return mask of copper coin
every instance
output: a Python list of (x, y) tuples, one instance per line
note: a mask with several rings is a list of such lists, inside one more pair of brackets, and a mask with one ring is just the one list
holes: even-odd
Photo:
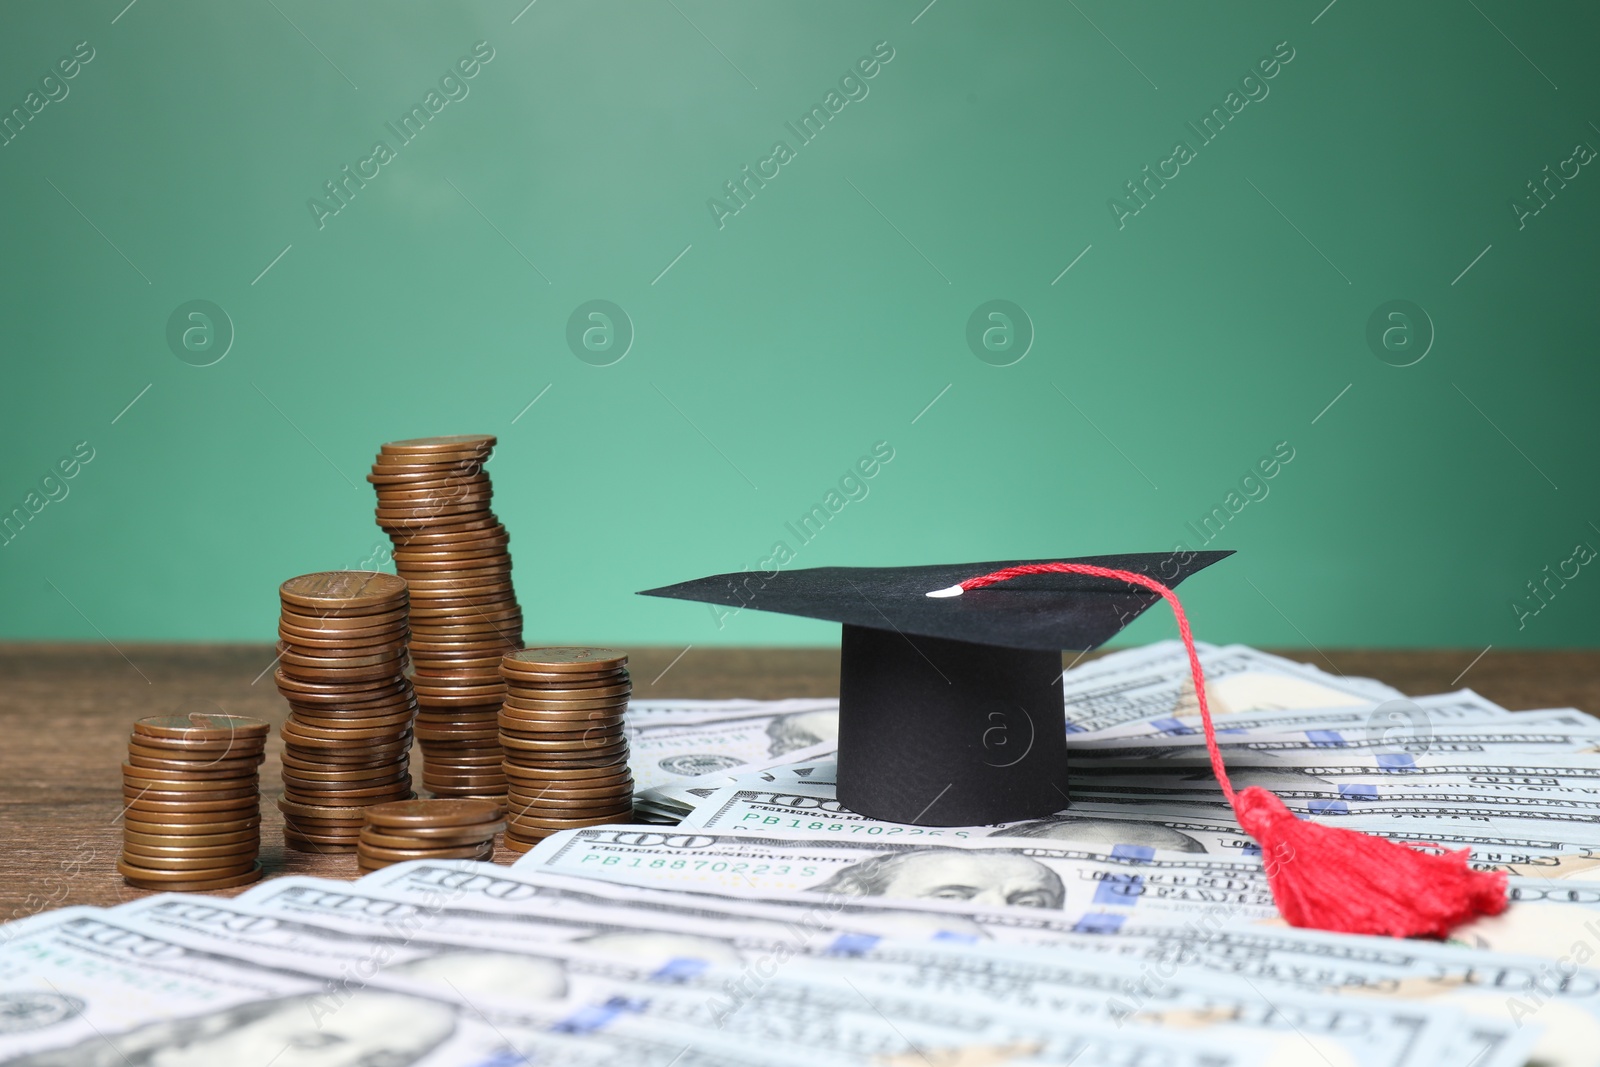
[(528, 709), (512, 703), (509, 696), (498, 711), (498, 721), (510, 724), (520, 724), (516, 728), (535, 728), (576, 729), (594, 726), (619, 727), (625, 723), (625, 712), (619, 708), (602, 708), (559, 711), (550, 709)]
[(631, 773), (626, 764), (619, 764), (606, 768), (599, 768), (603, 773), (590, 774), (588, 768), (579, 768), (581, 774), (568, 777), (558, 777), (546, 774), (543, 770), (534, 771), (513, 765), (508, 761), (505, 772), (512, 788), (527, 792), (537, 792), (545, 789), (558, 790), (581, 790), (608, 789), (631, 783)]
[(320, 670), (347, 670), (365, 667), (392, 666), (405, 655), (405, 643), (403, 639), (397, 639), (375, 650), (363, 648), (349, 651), (312, 654), (296, 650), (291, 643), (280, 643), (279, 663), (297, 667), (305, 667)]
[(301, 791), (286, 786), (282, 799), (290, 802), (315, 806), (348, 804), (357, 805), (402, 801), (410, 798), (414, 794), (408, 781), (377, 786), (342, 789), (324, 789)]
[[(229, 759), (212, 765), (197, 761), (162, 760), (157, 762), (176, 766), (143, 766), (133, 762), (134, 756), (120, 766), (124, 774), (143, 780), (196, 782), (205, 781), (227, 781), (233, 779), (257, 779), (262, 758), (240, 759)], [(136, 757), (143, 760), (147, 757)]]
[(151, 878), (145, 872), (168, 873), (181, 871), (186, 878), (202, 877), (208, 872), (220, 877), (244, 872), (256, 859), (256, 854), (247, 852), (222, 857), (192, 856), (153, 856), (145, 854), (132, 854), (124, 852), (120, 864), (136, 868), (141, 878)]
[(471, 750), (461, 752), (451, 751), (443, 753), (425, 750), (425, 763), (430, 768), (436, 767), (447, 770), (453, 768), (468, 772), (490, 768), (498, 769), (504, 758), (496, 746), (475, 752)]
[(359, 741), (392, 739), (409, 728), (413, 717), (409, 710), (370, 718), (340, 720), (336, 718), (329, 720), (341, 724), (334, 726), (324, 726), (314, 719), (297, 717), (285, 723), (282, 736), (300, 743), (309, 740)]
[(153, 878), (142, 872), (141, 868), (126, 866), (119, 862), (118, 868), (127, 883), (136, 888), (158, 890), (168, 892), (206, 892), (242, 886), (259, 880), (263, 874), (263, 870), (258, 863), (242, 873), (181, 880), (161, 876), (161, 871)]
[(122, 855), (136, 863), (140, 862), (137, 857), (182, 859), (189, 858), (229, 858), (248, 855), (253, 859), (258, 850), (256, 842), (249, 841), (232, 845), (187, 847), (173, 847), (147, 846), (124, 842)]
[(258, 812), (260, 807), (259, 796), (241, 799), (197, 802), (193, 801), (177, 802), (142, 799), (127, 802), (124, 809), (124, 815), (131, 814), (138, 818), (163, 818), (171, 816), (183, 818), (196, 814), (212, 814), (222, 817), (240, 818)]
[(277, 807), (286, 815), (297, 818), (318, 819), (333, 821), (353, 820), (359, 823), (363, 820), (362, 808), (358, 806), (330, 806), (310, 805), (280, 800)]
[(559, 689), (542, 687), (534, 690), (508, 683), (508, 687), (519, 690), (519, 696), (525, 699), (541, 702), (590, 701), (629, 697), (632, 691), (631, 684), (615, 684), (607, 686), (597, 686)]
[(428, 455), (443, 451), (450, 451), (466, 449), (485, 451), (492, 449), (497, 443), (497, 436), (490, 434), (463, 434), (403, 439), (381, 445), (382, 454), (397, 455)]
[(297, 727), (294, 721), (290, 720), (284, 724), (280, 734), (285, 743), (304, 749), (319, 750), (332, 749), (346, 751), (354, 755), (371, 748), (387, 748), (399, 744), (410, 737), (410, 731), (404, 727), (389, 727), (361, 730), (317, 730)]
[(444, 657), (463, 657), (479, 659), (491, 656), (497, 661), (506, 644), (505, 639), (493, 636), (471, 640), (461, 641), (430, 641), (414, 639), (410, 642), (409, 651), (414, 658), (419, 657), (437, 658)]
[(622, 812), (586, 817), (570, 818), (520, 817), (508, 815), (508, 833), (515, 831), (525, 831), (529, 829), (560, 830), (580, 828), (618, 822), (621, 815), (631, 815), (631, 808)]
[(625, 670), (597, 675), (544, 676), (535, 684), (528, 675), (519, 674), (506, 679), (508, 690), (534, 697), (550, 689), (583, 690), (603, 689), (629, 684), (629, 673)]
[(484, 467), (484, 461), (476, 457), (465, 460), (451, 461), (444, 464), (398, 463), (391, 461), (396, 457), (389, 457), (390, 461), (381, 464), (375, 463), (366, 476), (367, 480), (376, 487), (397, 486), (446, 480), (464, 480), (489, 479), (490, 475)]
[[(141, 770), (123, 764), (123, 782), (125, 790), (131, 788), (135, 791), (150, 790), (166, 792), (223, 793), (241, 791), (253, 791), (258, 787), (259, 775), (253, 770), (247, 774), (221, 778), (194, 778), (175, 772)], [(163, 777), (147, 777), (158, 774)]]
[(255, 757), (244, 760), (169, 760), (141, 755), (129, 755), (127, 764), (136, 771), (157, 771), (161, 773), (196, 774), (216, 774), (219, 778), (253, 773), (266, 757)]
[(341, 839), (321, 840), (293, 834), (286, 829), (283, 836), (285, 847), (296, 851), (318, 855), (333, 855), (354, 853), (357, 849), (354, 839), (346, 841)]
[(576, 765), (533, 767), (519, 764), (509, 757), (505, 763), (505, 773), (510, 781), (578, 781), (597, 778), (603, 778), (619, 773), (618, 768), (626, 768), (626, 758), (611, 757), (588, 766)]
[(446, 683), (455, 676), (469, 678), (480, 684), (494, 684), (498, 692), (505, 692), (497, 671), (494, 654), (479, 655), (463, 654), (443, 654), (420, 651), (412, 654), (412, 662), (415, 668), (413, 685), (420, 679), (429, 684)]
[(520, 669), (542, 673), (565, 673), (571, 671), (590, 671), (619, 668), (626, 665), (627, 653), (610, 648), (573, 646), (575, 647), (531, 647), (507, 654), (503, 662), (505, 671), (514, 673)]
[(123, 835), (124, 845), (134, 844), (145, 847), (222, 847), (259, 841), (259, 829), (255, 828), (226, 833), (200, 835), (187, 833), (175, 834), (152, 834), (125, 830)]
[(413, 618), (417, 628), (433, 621), (476, 620), (493, 620), (498, 616), (519, 618), (520, 607), (509, 583), (494, 587), (480, 587), (425, 592), (419, 603)]
[(409, 530), (390, 537), (395, 549), (418, 549), (436, 545), (448, 545), (486, 538), (499, 537), (509, 537), (509, 532), (493, 515), (489, 514), (458, 523), (442, 524), (426, 529)]
[(349, 610), (367, 606), (385, 606), (406, 596), (405, 582), (396, 576), (374, 571), (330, 571), (312, 573), (291, 578), (280, 585), (279, 590), (282, 601), (300, 608)]
[(500, 817), (496, 805), (470, 801), (428, 801), (424, 800), (371, 806), (364, 810), (368, 825), (381, 827), (440, 826), (461, 826), (495, 821)]
[(139, 719), (133, 724), (133, 734), (183, 740), (212, 741), (229, 741), (233, 739), (265, 739), (269, 723), (258, 719), (239, 716), (190, 713), (186, 715), (151, 716)]
[(379, 780), (395, 777), (407, 772), (408, 762), (382, 764), (369, 767), (330, 768), (325, 766), (308, 767), (300, 765), (304, 761), (298, 761), (293, 767), (285, 760), (283, 771), (284, 776), (292, 776), (296, 781), (321, 782), (335, 781), (348, 782)]
[(437, 834), (421, 837), (403, 833), (385, 833), (376, 828), (368, 827), (362, 829), (359, 836), (360, 842), (382, 848), (457, 848), (483, 844), (491, 841), (505, 827), (502, 820), (478, 828), (447, 834)]
[(313, 732), (326, 731), (403, 728), (414, 721), (414, 713), (407, 709), (402, 711), (376, 716), (312, 716), (297, 714), (294, 720), (299, 728)]
[(318, 753), (286, 751), (281, 759), (283, 768), (302, 772), (353, 773), (359, 771), (377, 773), (381, 767), (396, 771), (408, 763), (408, 751), (386, 752), (381, 750), (371, 755), (357, 754), (356, 758), (333, 759), (329, 756), (345, 754), (322, 752)]
[(530, 797), (550, 796), (557, 799), (577, 799), (587, 796), (608, 796), (632, 792), (634, 785), (631, 775), (626, 768), (621, 768), (616, 775), (596, 778), (554, 779), (531, 780), (507, 777), (508, 788), (515, 793)]
[(492, 843), (451, 848), (393, 849), (369, 845), (364, 842), (358, 847), (358, 852), (367, 858), (381, 860), (392, 863), (412, 860), (479, 859), (492, 855)]
[(280, 670), (274, 673), (279, 689), (292, 699), (310, 702), (324, 699), (347, 700), (377, 699), (387, 693), (405, 692), (407, 685), (403, 679), (384, 679), (364, 681), (357, 684), (342, 684), (302, 681), (287, 676)]
[(561, 701), (545, 701), (533, 700), (508, 694), (505, 700), (505, 707), (515, 711), (538, 713), (555, 713), (557, 718), (563, 713), (592, 711), (599, 711), (611, 716), (619, 716), (625, 713), (628, 703), (626, 699), (606, 698), (590, 701), (577, 700)]
[(619, 815), (632, 812), (633, 800), (631, 795), (606, 798), (540, 798), (536, 800), (509, 794), (507, 802), (508, 818), (516, 819), (539, 818), (559, 819), (574, 818), (586, 818)]
[[(517, 853), (527, 853), (539, 844), (543, 837), (525, 839), (514, 837), (508, 830), (502, 838), (502, 846), (508, 850)], [(548, 836), (547, 832), (542, 836)]]
[(518, 789), (518, 784), (506, 784), (507, 803), (514, 806), (524, 802), (528, 805), (540, 805), (544, 803), (562, 803), (566, 801), (586, 801), (590, 803), (604, 803), (609, 800), (634, 800), (634, 783), (625, 781), (617, 785), (609, 785), (603, 789), (536, 789), (526, 790)]
[(291, 776), (286, 773), (283, 778), (284, 787), (297, 793), (313, 796), (332, 791), (338, 791), (392, 788), (399, 784), (409, 787), (410, 779), (410, 770), (403, 771), (378, 778), (367, 778), (344, 781), (336, 780), (309, 780)]
[(260, 815), (252, 815), (247, 818), (234, 819), (230, 821), (220, 821), (203, 816), (196, 819), (179, 820), (166, 816), (161, 816), (151, 820), (137, 819), (124, 815), (124, 830), (135, 833), (156, 836), (175, 836), (192, 833), (198, 835), (208, 836), (256, 829), (260, 824)]
[(296, 832), (309, 835), (332, 836), (345, 835), (353, 837), (359, 830), (362, 824), (359, 820), (339, 820), (309, 819), (285, 815), (285, 824)]
[[(503, 803), (485, 801), (481, 802), (496, 813), (492, 820), (460, 825), (438, 825), (418, 824), (401, 827), (373, 825), (366, 825), (361, 833), (404, 837), (410, 840), (428, 842), (438, 839), (451, 839), (475, 835), (491, 837), (503, 828)], [(417, 803), (432, 803), (421, 801)]]
[(246, 758), (253, 757), (263, 752), (265, 747), (264, 739), (253, 738), (218, 741), (192, 742), (138, 735), (131, 735), (129, 742), (129, 753), (165, 758), (199, 759), (216, 758)]
[(405, 626), (408, 613), (405, 605), (379, 613), (349, 616), (334, 615), (323, 612), (313, 613), (292, 611), (286, 608), (280, 611), (279, 625), (301, 630), (335, 634), (350, 632), (352, 636), (367, 635)]
[(508, 550), (509, 538), (487, 538), (446, 549), (420, 550), (399, 550), (394, 554), (397, 567), (408, 571), (418, 569), (438, 569), (436, 565), (452, 563), (465, 560), (488, 560), (509, 562), (510, 556)]
[(606, 731), (597, 731), (593, 737), (577, 741), (540, 739), (536, 734), (531, 739), (506, 731), (500, 731), (500, 743), (508, 750), (534, 754), (536, 758), (577, 758), (599, 755), (607, 755), (626, 750), (626, 739)]

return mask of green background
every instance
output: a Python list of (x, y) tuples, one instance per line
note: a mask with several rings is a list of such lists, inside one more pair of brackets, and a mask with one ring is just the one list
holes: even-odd
[[(1184, 588), (1200, 637), (1287, 646), (1593, 646), (1600, 578), (1587, 568), (1520, 624), (1513, 604), (1582, 542), (1597, 546), (1594, 323), (1600, 175), (1591, 163), (1520, 229), (1511, 201), (1582, 142), (1600, 147), (1593, 5), (1348, 0), (1281, 3), (935, 2), (734, 4), (701, 0), (367, 3), (100, 1), (6, 6), (0, 44), (0, 111), (10, 111), (82, 40), (96, 55), (0, 154), (5, 272), (0, 508), (20, 507), (54, 463), (88, 440), (95, 458), (0, 551), (3, 634), (21, 638), (269, 640), (278, 581), (303, 571), (360, 565), (384, 545), (363, 475), (381, 441), (431, 433), (494, 432), (496, 509), (510, 529), (528, 640), (680, 644), (830, 643), (829, 626), (746, 612), (719, 630), (701, 607), (634, 597), (633, 590), (758, 563), (783, 539), (803, 566), (941, 562), (1170, 549), (1281, 440), (1296, 456), (1211, 544), (1241, 552)], [(495, 58), (322, 229), (306, 202), (357, 160), (479, 40)], [(1295, 58), (1122, 229), (1107, 202), (1172, 146), (1283, 41)], [(637, 335), (620, 363), (594, 367), (568, 350), (567, 318), (592, 298), (620, 305)], [(1396, 368), (1368, 348), (1367, 319), (1394, 298), (1422, 305), (1437, 335), (1421, 362)], [(993, 367), (968, 350), (967, 318), (993, 298), (1024, 308), (1036, 337), (1020, 363)], [(237, 335), (223, 360), (196, 368), (168, 348), (168, 316), (194, 298), (223, 307)], [(786, 529), (879, 440), (895, 458), (803, 548)], [(881, 40), (895, 55), (810, 145), (785, 130)], [(720, 229), (706, 202), (782, 138), (797, 157)], [(1129, 639), (1166, 636), (1169, 620), (1145, 619)]]

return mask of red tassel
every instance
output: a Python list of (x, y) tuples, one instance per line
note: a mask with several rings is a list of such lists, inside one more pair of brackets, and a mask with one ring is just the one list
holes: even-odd
[(1183, 607), (1171, 588), (1143, 574), (1082, 564), (1052, 563), (1013, 567), (959, 583), (962, 590), (977, 589), (1027, 574), (1066, 573), (1124, 581), (1160, 594), (1172, 608), (1188, 657), (1212, 769), (1243, 830), (1261, 845), (1270, 887), (1280, 914), (1293, 926), (1337, 932), (1402, 937), (1445, 937), (1457, 926), (1480, 916), (1501, 914), (1508, 906), (1506, 874), (1469, 869), (1467, 850), (1436, 855), (1351, 829), (1321, 825), (1297, 818), (1271, 791), (1253, 785), (1236, 794), (1226, 773), (1207, 702), (1202, 669)]

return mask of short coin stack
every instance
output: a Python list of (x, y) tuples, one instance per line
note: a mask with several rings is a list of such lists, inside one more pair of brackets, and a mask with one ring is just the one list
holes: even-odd
[(505, 827), (498, 801), (465, 798), (418, 800), (380, 804), (364, 809), (366, 824), (361, 832), (357, 852), (358, 867), (363, 871), (371, 871), (395, 863), (413, 860), (435, 860), (458, 859), (488, 861), (493, 859), (495, 835)]
[(505, 751), (505, 771), (509, 785), (505, 847), (524, 853), (556, 830), (613, 822), (632, 815), (633, 791), (623, 721), (631, 690), (626, 653), (606, 648), (529, 648), (505, 654), (499, 667), (506, 683), (506, 698), (499, 714), (500, 741)]
[(424, 756), (423, 785), (436, 796), (504, 799), (506, 787), (495, 721), (505, 691), (498, 672), (500, 654), (521, 645), (522, 615), (512, 590), (508, 535), (490, 508), (492, 491), (484, 466), (497, 440), (492, 435), (456, 435), (384, 443), (368, 478), (378, 493), (377, 521), (391, 537), (396, 570), (410, 585), (411, 657), (419, 709), (416, 731)]
[(242, 885), (259, 880), (259, 765), (263, 762), (268, 723), (248, 717), (197, 714), (145, 717), (133, 725), (127, 762), (123, 764), (124, 844), (118, 867), (129, 886), (164, 891), (206, 891)]
[(334, 571), (307, 574), (282, 583), (277, 686), (292, 710), (282, 729), (284, 794), (278, 805), (285, 816), (285, 844), (310, 853), (354, 850), (367, 805), (413, 797), (408, 763), (416, 701), (406, 676), (407, 584), (397, 576), (371, 571)]

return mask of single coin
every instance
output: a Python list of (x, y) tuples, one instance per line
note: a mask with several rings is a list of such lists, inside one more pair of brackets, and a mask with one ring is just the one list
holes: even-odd
[(432, 454), (442, 451), (453, 451), (466, 449), (488, 451), (497, 444), (497, 436), (490, 434), (464, 434), (413, 438), (384, 443), (381, 448), (383, 454), (396, 455)]
[(615, 710), (620, 713), (627, 705), (629, 701), (627, 697), (611, 697), (591, 699), (574, 699), (548, 700), (507, 691), (506, 704), (512, 707), (532, 711), (563, 712), (576, 712), (600, 710)]
[[(411, 781), (409, 769), (377, 779), (360, 779), (344, 781), (334, 780), (308, 780), (286, 774), (283, 779), (285, 789), (302, 795), (317, 796), (328, 793), (373, 789), (390, 789), (402, 785), (408, 789)], [(320, 803), (330, 803), (325, 797)]]
[(368, 858), (382, 860), (392, 863), (412, 860), (477, 859), (492, 855), (493, 847), (492, 843), (450, 848), (395, 849), (376, 846), (361, 842), (357, 851)]
[(585, 758), (592, 756), (611, 755), (619, 751), (626, 751), (626, 739), (606, 731), (600, 731), (592, 738), (578, 741), (538, 739), (537, 734), (531, 739), (506, 731), (501, 731), (498, 738), (505, 749), (532, 754), (534, 758), (543, 759)]
[(153, 836), (178, 836), (190, 834), (208, 836), (256, 829), (262, 820), (258, 814), (253, 814), (249, 817), (226, 821), (206, 820), (181, 821), (164, 816), (149, 820), (124, 815), (123, 821), (124, 831)]
[(359, 771), (370, 771), (376, 774), (384, 767), (393, 772), (408, 764), (408, 751), (388, 752), (379, 749), (375, 755), (362, 755), (370, 750), (362, 750), (349, 759), (334, 759), (329, 757), (346, 755), (344, 753), (312, 752), (299, 752), (287, 750), (282, 757), (282, 767), (299, 772), (353, 773)]
[(265, 738), (270, 725), (262, 720), (239, 716), (190, 713), (185, 715), (152, 716), (139, 719), (133, 724), (133, 733), (149, 736), (202, 741), (226, 741), (235, 738)]
[(191, 760), (129, 755), (126, 765), (139, 770), (165, 772), (177, 772), (183, 774), (222, 777), (236, 776), (251, 773), (263, 763), (264, 756), (215, 760), (208, 758)]
[(459, 826), (443, 826), (415, 825), (403, 827), (386, 827), (371, 825), (363, 828), (362, 833), (397, 837), (410, 841), (431, 843), (438, 841), (473, 838), (478, 839), (491, 837), (503, 828), (503, 805), (487, 801), (501, 814), (492, 821)]
[(633, 792), (631, 777), (625, 775), (615, 782), (607, 780), (605, 784), (587, 788), (574, 788), (550, 784), (549, 788), (535, 788), (525, 784), (508, 781), (508, 789), (510, 793), (536, 800), (548, 797), (553, 800), (598, 800), (621, 796), (631, 796)]
[(509, 537), (490, 537), (462, 543), (448, 548), (430, 548), (426, 550), (404, 549), (395, 551), (394, 556), (397, 568), (410, 569), (437, 563), (473, 559), (509, 559), (508, 547)]
[(228, 865), (217, 860), (233, 860), (237, 857), (255, 858), (259, 850), (256, 843), (247, 842), (239, 845), (211, 846), (191, 848), (177, 847), (153, 847), (127, 843), (123, 845), (123, 857), (138, 865), (145, 865), (141, 859), (210, 859), (216, 866)]
[(555, 831), (615, 823), (624, 815), (631, 815), (631, 808), (623, 812), (578, 818), (519, 817), (513, 814), (508, 815), (508, 834), (514, 831), (522, 833), (530, 829), (542, 829)]
[(473, 481), (481, 479), (487, 482), (491, 477), (481, 462), (470, 460), (446, 465), (444, 470), (429, 469), (433, 465), (421, 464), (399, 464), (387, 463), (374, 466), (365, 477), (375, 487), (394, 485), (399, 486), (431, 483), (449, 480)]
[(499, 811), (495, 805), (470, 801), (433, 801), (423, 800), (371, 806), (364, 810), (368, 825), (384, 827), (435, 826), (460, 826), (494, 821), (499, 818)]
[(508, 682), (508, 688), (519, 690), (518, 695), (526, 699), (540, 702), (591, 701), (629, 697), (632, 691), (631, 684), (624, 683), (605, 686), (596, 686), (558, 689), (542, 687), (535, 689), (524, 686), (517, 686)]
[[(221, 761), (151, 760), (146, 757), (131, 757), (121, 766), (124, 773), (143, 779), (193, 781), (259, 778), (259, 768), (265, 757), (245, 759), (229, 759)], [(145, 765), (150, 763), (160, 764), (156, 766)]]
[(530, 801), (508, 796), (508, 818), (515, 820), (525, 820), (530, 818), (547, 819), (614, 818), (631, 814), (634, 800), (630, 796), (597, 801), (593, 800), (570, 801), (542, 799), (537, 801)]
[(551, 796), (558, 799), (575, 799), (616, 795), (633, 792), (634, 784), (630, 772), (624, 767), (612, 776), (593, 778), (577, 778), (568, 780), (554, 779), (533, 780), (508, 777), (507, 782), (509, 791), (528, 797)]
[(530, 647), (506, 655), (503, 662), (505, 671), (513, 673), (520, 669), (542, 673), (565, 673), (569, 671), (589, 671), (618, 668), (626, 665), (627, 653), (610, 648), (573, 646), (569, 647)]
[(291, 643), (281, 642), (279, 646), (279, 663), (298, 667), (304, 667), (320, 670), (351, 670), (365, 667), (390, 666), (405, 656), (405, 641), (395, 640), (376, 650), (360, 649), (347, 653), (341, 652), (315, 655), (297, 651)]
[(491, 514), (456, 523), (436, 525), (427, 529), (407, 530), (391, 537), (391, 542), (396, 550), (413, 550), (435, 545), (450, 545), (490, 537), (509, 537), (509, 531)]
[(126, 763), (122, 767), (124, 788), (137, 792), (147, 790), (167, 792), (184, 792), (205, 793), (258, 788), (260, 779), (259, 765), (251, 764), (247, 769), (221, 772), (198, 770), (188, 772), (137, 767)]
[(223, 847), (259, 841), (259, 829), (250, 829), (227, 833), (199, 835), (186, 833), (178, 834), (151, 834), (129, 831), (125, 828), (123, 836), (124, 845), (134, 844), (143, 847)]
[(283, 770), (284, 776), (292, 776), (296, 782), (364, 782), (397, 778), (408, 771), (408, 763), (386, 764), (370, 767), (339, 768), (290, 766), (286, 760)]
[(259, 797), (252, 797), (241, 800), (198, 802), (169, 802), (144, 800), (128, 801), (124, 813), (132, 813), (140, 817), (185, 816), (198, 813), (217, 814), (225, 813), (232, 817), (244, 817), (259, 810)]
[(408, 646), (412, 657), (462, 657), (478, 659), (492, 655), (497, 662), (506, 645), (506, 640), (495, 636), (465, 641), (428, 641), (413, 639)]
[(284, 815), (298, 818), (338, 821), (353, 820), (358, 823), (363, 820), (363, 808), (356, 806), (332, 806), (310, 805), (280, 799), (277, 806)]
[(335, 615), (324, 612), (311, 613), (297, 612), (285, 608), (280, 611), (279, 624), (297, 631), (307, 631), (319, 634), (337, 635), (347, 633), (351, 636), (366, 636), (406, 625), (407, 607), (401, 606), (380, 613), (348, 616)]
[(240, 759), (257, 757), (264, 752), (264, 741), (252, 739), (246, 740), (207, 742), (185, 742), (134, 735), (129, 742), (129, 754), (171, 759)]
[(123, 852), (122, 863), (138, 870), (140, 877), (150, 878), (146, 871), (162, 873), (183, 872), (187, 878), (203, 877), (204, 873), (191, 872), (207, 872), (220, 876), (242, 873), (257, 860), (255, 853), (240, 853), (230, 857), (198, 856), (179, 857), (171, 856), (157, 856)]
[(289, 826), (299, 833), (325, 836), (354, 835), (362, 825), (359, 820), (331, 820), (305, 819), (297, 817), (285, 816), (285, 825)]
[(625, 712), (621, 707), (570, 710), (536, 709), (525, 708), (511, 702), (512, 698), (508, 696), (497, 711), (498, 721), (510, 724), (519, 724), (515, 728), (585, 729), (596, 726), (615, 727), (623, 725), (626, 720)]
[(258, 864), (241, 874), (180, 881), (163, 878), (152, 878), (136, 873), (139, 869), (130, 867), (124, 871), (123, 865), (118, 863), (127, 884), (137, 888), (158, 890), (168, 892), (207, 892), (245, 885), (259, 880), (263, 875), (263, 869)]
[(285, 743), (302, 749), (331, 750), (353, 756), (361, 754), (371, 755), (371, 749), (385, 749), (401, 744), (412, 735), (405, 727), (390, 727), (372, 730), (328, 731), (314, 731), (300, 728), (290, 719), (279, 732)]
[(392, 602), (404, 600), (407, 584), (397, 576), (375, 571), (329, 571), (308, 574), (289, 579), (279, 586), (281, 601), (300, 608), (352, 610), (372, 606), (387, 606)]
[(319, 855), (332, 855), (356, 853), (357, 847), (354, 840), (319, 839), (293, 834), (286, 829), (283, 836), (285, 847), (295, 851)]
[(540, 694), (553, 690), (580, 690), (585, 691), (610, 688), (623, 685), (631, 686), (628, 671), (624, 670), (591, 676), (574, 674), (569, 676), (551, 675), (544, 676), (535, 683), (529, 675), (521, 674), (506, 678), (508, 691), (537, 698)]
[[(514, 837), (508, 830), (502, 838), (502, 847), (515, 853), (524, 854), (530, 851), (540, 843), (543, 837), (537, 837), (529, 839)], [(549, 836), (547, 832), (544, 836)]]
[(412, 720), (411, 714), (407, 712), (396, 715), (381, 716), (377, 725), (363, 726), (358, 725), (326, 727), (298, 718), (292, 719), (285, 723), (282, 734), (285, 740), (293, 739), (297, 744), (306, 741), (329, 740), (343, 742), (392, 739), (407, 728)]
[(414, 795), (410, 781), (396, 785), (334, 790), (309, 790), (302, 792), (286, 786), (282, 798), (286, 801), (316, 806), (345, 804), (362, 805), (406, 800)]
[(382, 679), (349, 684), (323, 683), (296, 680), (279, 670), (274, 673), (279, 690), (286, 698), (301, 702), (335, 701), (346, 702), (382, 699), (385, 695), (404, 693), (410, 688), (403, 678)]
[(604, 778), (621, 773), (618, 768), (626, 768), (626, 758), (611, 757), (586, 766), (577, 764), (537, 767), (523, 765), (508, 757), (505, 762), (505, 772), (509, 780), (536, 781), (578, 781), (599, 778)]
[(413, 722), (414, 713), (407, 710), (378, 716), (345, 717), (341, 716), (318, 716), (296, 715), (294, 720), (299, 728), (309, 732), (326, 731), (404, 728)]
[(433, 620), (425, 619), (414, 620), (411, 632), (413, 640), (428, 641), (439, 641), (467, 639), (495, 639), (511, 642), (520, 641), (521, 621), (520, 609), (509, 613), (509, 617), (487, 619), (476, 613), (465, 613), (457, 617)]

